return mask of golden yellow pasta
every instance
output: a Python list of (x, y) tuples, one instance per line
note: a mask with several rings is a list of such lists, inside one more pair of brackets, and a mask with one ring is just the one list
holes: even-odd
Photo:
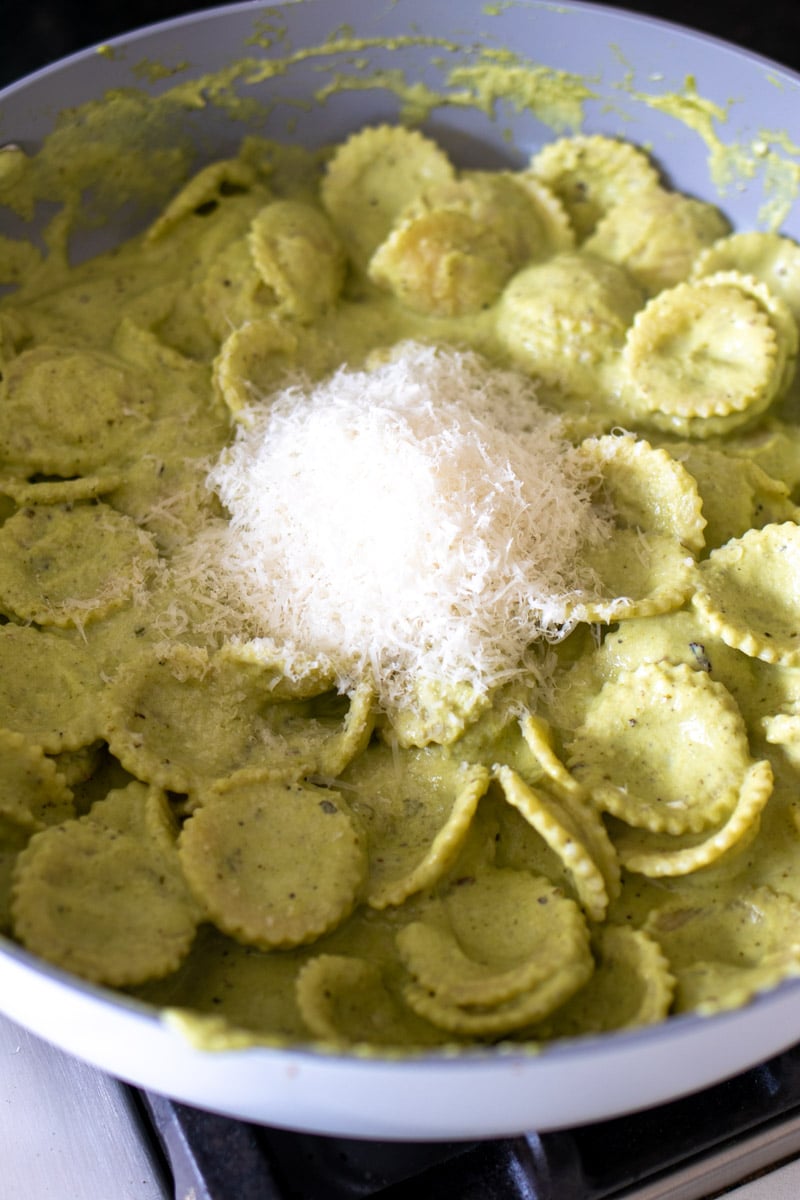
[(768, 761), (762, 760), (753, 764), (745, 772), (734, 808), (719, 827), (710, 832), (671, 838), (669, 834), (647, 834), (634, 828), (617, 837), (616, 844), (621, 862), (629, 871), (656, 878), (689, 875), (721, 860), (750, 842), (759, 831), (761, 815), (773, 791), (773, 772)]
[(238, 326), (226, 337), (214, 362), (213, 373), (215, 388), (234, 417), (244, 410), (260, 396), (269, 393), (291, 369), (299, 344), (297, 335), (281, 321), (266, 317), (256, 320), (250, 320)]
[[(475, 172), (425, 190), (401, 212), (388, 237), (377, 248), (367, 267), (373, 281), (393, 292), (403, 304), (419, 313), (440, 316), (458, 316), (490, 307), (514, 271), (529, 262), (542, 259), (571, 246), (567, 222), (559, 224), (558, 211), (538, 189), (520, 186), (511, 174)], [(503, 221), (496, 221), (497, 212), (503, 212)]]
[(101, 684), (94, 664), (75, 642), (34, 627), (8, 623), (0, 626), (0, 726), (23, 734), (49, 754), (78, 750), (97, 742), (101, 736), (102, 723), (98, 707)]
[(304, 700), (284, 700), (272, 694), (267, 679), (239, 669), (223, 654), (209, 660), (180, 644), (141, 655), (120, 671), (109, 696), (104, 734), (114, 753), (130, 772), (170, 791), (196, 793), (209, 783), (249, 767), (266, 766), (293, 779), (312, 772), (335, 777), (370, 739), (372, 690), (363, 685), (349, 700), (324, 692)]
[(262, 208), (252, 222), (248, 234), (248, 243), (253, 262), (262, 280), (274, 294), (276, 311), (303, 322), (310, 322), (335, 304), (344, 285), (347, 261), (343, 246), (324, 212), (302, 201), (276, 200)]
[(511, 361), (538, 379), (548, 401), (570, 408), (588, 406), (604, 426), (613, 420), (603, 412), (614, 402), (620, 386), (621, 355), (628, 329), (643, 302), (643, 292), (623, 268), (593, 256), (572, 252), (564, 252), (516, 272), (502, 293), (497, 314), (497, 332)]
[[(23, 352), (9, 362), (3, 379), (3, 403), (0, 409), (0, 453), (7, 466), (20, 470), (68, 477), (92, 473), (120, 460), (155, 410), (155, 394), (147, 379), (111, 354), (87, 347), (78, 349), (44, 344)], [(92, 406), (64, 405), (61, 398), (66, 390), (71, 396), (95, 396)]]

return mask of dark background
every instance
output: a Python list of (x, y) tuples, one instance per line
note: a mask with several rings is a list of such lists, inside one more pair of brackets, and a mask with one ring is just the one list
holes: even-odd
[[(218, 0), (136, 0), (113, 4), (103, 0), (0, 0), (0, 8), (5, 9), (5, 27), (0, 35), (0, 87), (60, 57), (138, 27), (193, 11), (218, 6)], [(631, 0), (615, 7), (653, 15), (707, 32), (754, 51), (800, 72), (800, 0), (715, 0), (705, 4), (700, 0)], [(366, 5), (378, 0), (365, 0)]]

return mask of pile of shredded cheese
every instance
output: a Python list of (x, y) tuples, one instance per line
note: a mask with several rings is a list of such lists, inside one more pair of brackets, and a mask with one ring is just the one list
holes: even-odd
[(588, 483), (568, 443), (560, 437), (558, 420), (538, 406), (530, 380), (518, 373), (495, 369), (477, 355), (407, 341), (365, 370), (341, 369), (320, 383), (297, 382), (246, 410), (236, 439), (212, 470), (208, 481), (230, 513), (230, 522), (215, 528), (190, 553), (205, 559), (204, 579), (213, 578), (224, 591), (226, 605), (241, 614), (250, 636), (270, 637), (281, 649), (288, 675), (294, 661), (329, 661), (342, 688), (364, 678), (373, 679), (381, 705), (388, 711), (408, 700), (420, 678), (469, 683), (481, 692), (524, 671), (531, 643), (559, 636), (565, 623), (567, 598), (584, 584), (578, 555), (585, 539), (597, 536), (601, 521), (590, 505)]

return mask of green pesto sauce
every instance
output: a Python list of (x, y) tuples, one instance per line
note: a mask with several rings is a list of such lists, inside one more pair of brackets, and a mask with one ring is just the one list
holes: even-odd
[[(63, 116), (35, 161), (28, 189), (15, 188), (13, 203), (24, 216), (30, 217), (35, 199), (73, 196), (79, 177), (83, 186), (98, 190), (92, 204), (103, 213), (126, 197), (143, 198), (148, 193), (157, 206), (175, 187), (193, 152), (188, 142), (176, 147), (174, 117), (179, 113), (213, 105), (237, 120), (266, 119), (282, 99), (265, 102), (241, 94), (241, 88), (287, 75), (297, 64), (317, 61), (329, 76), (313, 95), (317, 104), (342, 91), (384, 90), (401, 100), (400, 120), (418, 125), (442, 107), (474, 108), (496, 117), (500, 105), (514, 112), (529, 112), (557, 134), (580, 131), (586, 102), (597, 97), (592, 80), (523, 59), (511, 50), (471, 46), (469, 63), (455, 61), (464, 49), (456, 42), (417, 34), (388, 39), (356, 37), (349, 27), (341, 27), (316, 45), (288, 49), (286, 27), (272, 19), (259, 23), (247, 43), (271, 51), (268, 57), (242, 57), (225, 68), (197, 79), (178, 79), (187, 64), (143, 61), (133, 67), (133, 75), (150, 82), (174, 80), (156, 99), (132, 88), (120, 89)], [(726, 142), (721, 132), (729, 118), (730, 103), (723, 106), (699, 94), (695, 79), (687, 78), (681, 90), (662, 94), (644, 92), (634, 86), (632, 75), (617, 85), (640, 103), (667, 114), (697, 134), (707, 147), (710, 176), (721, 194), (760, 175), (765, 197), (760, 217), (764, 226), (777, 229), (796, 198), (800, 181), (800, 152), (786, 131), (762, 130), (748, 143)], [(441, 86), (409, 78), (400, 67), (370, 67), (370, 53), (410, 47), (428, 49), (443, 78)], [(503, 12), (504, 4), (486, 6), (486, 18)], [(118, 149), (126, 144), (125, 168), (120, 166)], [(7, 191), (0, 161), (0, 199)], [(113, 47), (101, 47), (98, 52), (116, 58)], [(134, 146), (130, 144), (131, 130), (137, 130)]]
[[(136, 344), (159, 402), (159, 437), (170, 461), (189, 449), (199, 459), (218, 454), (230, 431), (211, 399), (210, 364), (218, 348), (192, 304), (177, 293), (196, 280), (224, 242), (246, 231), (252, 213), (245, 198), (228, 203), (225, 217), (203, 224), (193, 217), (170, 238), (151, 246), (138, 237), (112, 253), (77, 266), (70, 262), (68, 246), (76, 227), (98, 223), (124, 201), (150, 210), (164, 204), (186, 178), (195, 152), (191, 143), (174, 139), (174, 115), (212, 104), (236, 119), (269, 112), (269, 106), (238, 94), (237, 87), (284, 75), (298, 62), (356, 55), (357, 75), (338, 70), (314, 95), (317, 103), (342, 90), (387, 90), (400, 99), (402, 120), (416, 125), (444, 106), (474, 108), (495, 116), (500, 105), (532, 113), (557, 134), (581, 129), (585, 104), (596, 96), (590, 81), (497, 52), (479, 51), (477, 63), (451, 67), (441, 91), (391, 68), (364, 71), (370, 50), (421, 44), (446, 56), (459, 50), (456, 44), (418, 36), (389, 41), (357, 38), (342, 29), (321, 44), (272, 58), (245, 58), (212, 76), (174, 82), (155, 100), (135, 89), (120, 89), (63, 117), (33, 159), (9, 149), (0, 154), (0, 199), (27, 220), (44, 198), (64, 204), (45, 230), (46, 256), (33, 243), (0, 241), (2, 280), (18, 287), (6, 311), (23, 310), (33, 340), (77, 341), (99, 353), (115, 347), (119, 320), (124, 314), (142, 326), (166, 329), (171, 349), (191, 360), (198, 371)], [(221, 934), (203, 931), (189, 960), (167, 980), (142, 986), (136, 993), (168, 1010), (170, 1020), (202, 1047), (220, 1049), (307, 1037), (290, 996), (305, 950), (293, 949), (268, 955), (223, 940)], [(705, 867), (687, 880), (656, 881), (629, 876), (610, 911), (620, 926), (644, 924), (648, 913), (678, 896), (700, 907), (725, 909), (748, 886), (773, 888), (800, 902), (794, 771), (780, 752), (775, 797), (753, 839), (722, 865)], [(693, 129), (707, 146), (712, 174), (720, 191), (763, 168), (769, 197), (764, 211), (770, 222), (779, 223), (800, 184), (800, 150), (785, 134), (765, 132), (751, 147), (725, 145), (717, 132), (728, 112), (700, 97), (691, 79), (682, 94), (656, 97), (635, 93), (637, 99)], [(381, 295), (364, 305), (358, 296), (318, 322), (320, 337), (341, 347), (342, 356), (358, 362), (376, 345), (418, 335), (467, 343), (490, 354), (497, 352), (490, 314), (450, 321), (420, 318)], [(242, 159), (265, 167), (257, 186), (303, 197), (319, 173), (321, 158), (252, 139)], [(399, 915), (368, 910), (325, 937), (321, 950), (339, 956), (371, 954), (388, 964)], [(465, 864), (481, 863), (486, 844), (509, 837), (507, 827), (488, 814), (465, 849)], [(98, 633), (93, 649), (106, 670), (123, 641), (142, 638), (122, 621)], [(696, 958), (713, 960), (719, 928), (710, 923), (699, 928)], [(282, 27), (264, 21), (250, 42), (272, 50), (285, 39)], [(180, 74), (184, 67), (141, 62), (135, 73), (151, 82)], [(726, 678), (732, 692), (748, 690), (750, 664), (740, 655)], [(691, 635), (670, 652), (690, 658), (702, 634)], [(539, 847), (541, 869), (560, 871), (556, 857)], [(502, 744), (499, 731), (490, 729), (483, 752)], [(596, 668), (590, 647), (583, 646), (578, 658)], [(428, 916), (423, 902), (411, 907), (412, 915)], [(487, 16), (503, 10), (500, 3), (486, 5)], [(186, 409), (193, 417), (192, 433), (186, 434)], [(148, 456), (159, 452), (155, 442), (146, 446)], [(509, 861), (520, 851), (512, 839)], [(187, 409), (173, 407), (178, 393)], [(66, 398), (80, 407), (83, 395)], [(409, 1039), (424, 1035), (409, 1027)]]

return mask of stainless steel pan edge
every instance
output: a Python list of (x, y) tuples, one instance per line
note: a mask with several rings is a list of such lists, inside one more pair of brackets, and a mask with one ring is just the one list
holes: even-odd
[[(501, 1049), (401, 1060), (335, 1055), (309, 1048), (200, 1051), (144, 1007), (70, 978), (7, 942), (0, 945), (0, 1009), (32, 1031), (123, 1079), (209, 1109), (277, 1125), (350, 1136), (451, 1139), (566, 1127), (649, 1106), (716, 1082), (800, 1040), (800, 983), (788, 984), (739, 1011), (712, 1018), (675, 1018), (659, 1028), (558, 1046), (537, 1055)], [(526, 59), (587, 78), (595, 95), (584, 104), (582, 128), (627, 136), (650, 146), (675, 187), (719, 202), (736, 224), (751, 227), (758, 222), (765, 199), (762, 175), (733, 177), (721, 198), (712, 177), (714, 140), (746, 148), (749, 163), (794, 126), (800, 79), (772, 64), (704, 36), (615, 10), (581, 4), (550, 5), (533, 0), (487, 5), (481, 0), (435, 5), (426, 0), (302, 0), (279, 7), (248, 3), (212, 10), (115, 39), (102, 55), (93, 49), (38, 73), (0, 94), (0, 139), (35, 148), (61, 113), (123, 85), (162, 90), (169, 82), (144, 83), (136, 68), (142, 61), (188, 65), (181, 78), (200, 76), (248, 56), (267, 59), (319, 44), (346, 25), (356, 37), (410, 39), (402, 48), (370, 51), (370, 58), (447, 92), (446, 70), (438, 60), (475, 62), (486, 49), (511, 47)], [(401, 101), (391, 91), (343, 85), (322, 103), (298, 108), (336, 73), (355, 78), (359, 71), (346, 52), (330, 51), (254, 86), (241, 79), (242, 93), (272, 100), (267, 132), (313, 144), (330, 141), (367, 122), (396, 118)], [(501, 100), (491, 110), (448, 102), (431, 110), (426, 126), (467, 165), (522, 162), (554, 129)], [(243, 132), (228, 112), (210, 106), (175, 116), (175, 135), (191, 132), (202, 158), (231, 151)], [(694, 77), (697, 94), (719, 111), (698, 108), (712, 141), (693, 130), (690, 107), (681, 120), (657, 107), (663, 94), (687, 94), (686, 77)], [(126, 236), (130, 214), (120, 211), (102, 238)], [(800, 238), (800, 212), (796, 204), (786, 215), (784, 231)], [(424, 44), (424, 39), (447, 40), (455, 50)]]

